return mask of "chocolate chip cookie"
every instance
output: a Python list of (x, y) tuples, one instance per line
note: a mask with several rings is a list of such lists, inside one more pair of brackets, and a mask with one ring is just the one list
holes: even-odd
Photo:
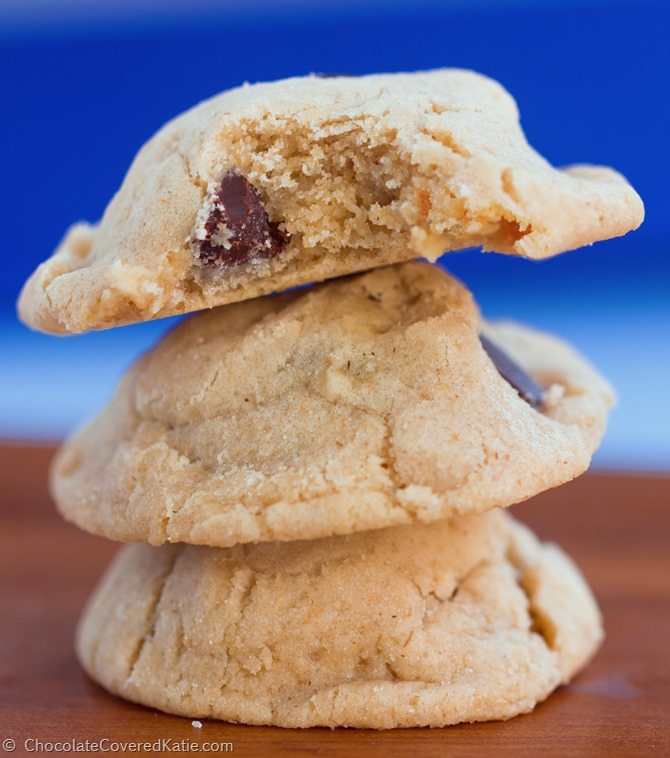
[(568, 681), (594, 653), (602, 638), (600, 615), (589, 590), (575, 566), (555, 545), (540, 544), (528, 530), (500, 511), (426, 525), (419, 524), (309, 542), (275, 543), (220, 549), (184, 545), (156, 547), (125, 546), (101, 583), (79, 625), (77, 646), (79, 659), (91, 677), (112, 692), (139, 703), (184, 716), (288, 727), (347, 726), (375, 729), (418, 726), (444, 726), (460, 722), (505, 719), (530, 710), (560, 684)]
[(416, 257), (435, 259), (441, 252), (471, 246), (537, 259), (627, 232), (640, 224), (644, 211), (639, 197), (619, 174), (606, 168), (585, 165), (556, 170), (526, 143), (514, 100), (499, 84), (474, 72), (447, 69), (421, 73), (327, 78), (312, 76), (237, 88), (210, 99), (168, 123), (142, 148), (98, 225), (78, 224), (69, 231), (53, 256), (36, 270), (20, 295), (20, 315), (27, 324), (48, 332), (85, 332), (219, 305)]
[(310, 289), (226, 306), (189, 317), (129, 371), (108, 408), (61, 448), (53, 467), (52, 490), (61, 513), (80, 527), (113, 539), (157, 543), (181, 541), (223, 547), (245, 542), (316, 538), (419, 521), (428, 522), (462, 513), (510, 505), (583, 473), (601, 438), (614, 392), (586, 361), (560, 340), (515, 324), (483, 322), (468, 290), (438, 267), (411, 261), (331, 281)]

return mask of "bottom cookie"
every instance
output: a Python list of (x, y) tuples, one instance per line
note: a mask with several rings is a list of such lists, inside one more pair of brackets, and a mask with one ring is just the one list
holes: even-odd
[(573, 563), (556, 546), (539, 543), (532, 533), (505, 513), (496, 511), (427, 524), (418, 524), (313, 541), (246, 545), (225, 549), (184, 545), (123, 547), (101, 583), (78, 625), (78, 658), (91, 677), (112, 692), (133, 701), (183, 716), (287, 727), (344, 726), (381, 729), (503, 719), (528, 711), (576, 673), (596, 650), (602, 638), (601, 618), (591, 593)]

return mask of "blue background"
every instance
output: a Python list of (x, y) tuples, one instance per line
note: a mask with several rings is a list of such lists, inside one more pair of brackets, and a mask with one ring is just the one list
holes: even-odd
[(58, 438), (101, 406), (130, 361), (170, 325), (163, 321), (79, 337), (55, 338), (32, 333), (16, 321), (13, 304), (22, 283), (38, 262), (48, 256), (68, 225), (76, 219), (97, 220), (140, 144), (167, 119), (209, 95), (240, 82), (278, 78), (312, 71), (358, 73), (451, 66), (472, 67), (500, 80), (517, 98), (528, 138), (552, 163), (593, 162), (613, 165), (627, 176), (645, 200), (648, 216), (642, 228), (629, 236), (538, 263), (470, 251), (446, 256), (441, 260), (470, 286), (487, 316), (509, 316), (554, 331), (576, 343), (619, 389), (620, 404), (597, 462), (600, 466), (655, 469), (670, 468), (670, 259), (670, 45), (670, 6), (665, 2), (634, 0), (630, 2), (376, 2), (299, 4), (255, 1), (221, 8), (148, 4), (144, 13), (108, 4), (98, 20), (91, 11), (32, 16), (1, 11), (0, 51), (2, 178), (2, 271), (0, 289), (0, 437)]

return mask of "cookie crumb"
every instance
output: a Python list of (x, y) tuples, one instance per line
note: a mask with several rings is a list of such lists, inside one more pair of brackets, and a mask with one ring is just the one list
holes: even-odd
[(559, 405), (560, 401), (564, 398), (566, 389), (563, 385), (556, 383), (552, 383), (548, 389), (544, 393), (543, 403), (545, 411), (552, 410)]

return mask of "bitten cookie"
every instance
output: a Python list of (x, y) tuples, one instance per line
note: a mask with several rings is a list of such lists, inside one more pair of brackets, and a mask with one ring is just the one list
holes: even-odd
[[(513, 324), (484, 325), (467, 289), (434, 265), (407, 263), (378, 269), (289, 294), (230, 305), (188, 318), (130, 370), (106, 411), (64, 445), (52, 470), (52, 492), (64, 517), (89, 531), (122, 541), (185, 542), (224, 547), (243, 542), (316, 538), (419, 521), (429, 522), (463, 512), (510, 505), (583, 473), (601, 437), (613, 395), (607, 383), (578, 355), (557, 339)], [(480, 330), (519, 363), (518, 371), (531, 383), (529, 403), (501, 374), (480, 341)], [(501, 371), (523, 390), (523, 381), (498, 362)], [(545, 392), (533, 398), (531, 375)]]
[(344, 726), (371, 728), (443, 726), (460, 722), (505, 719), (527, 711), (575, 674), (596, 650), (603, 635), (599, 613), (589, 589), (573, 564), (556, 546), (539, 544), (531, 532), (500, 511), (426, 525), (415, 525), (308, 542), (275, 543), (219, 549), (190, 546), (125, 546), (96, 592), (79, 625), (77, 646), (79, 659), (91, 677), (112, 692), (139, 703), (184, 716), (289, 727)]
[(468, 246), (538, 258), (622, 234), (640, 225), (644, 209), (638, 196), (620, 175), (607, 168), (580, 165), (557, 171), (527, 144), (514, 101), (498, 83), (472, 72), (448, 69), (423, 73), (327, 78), (312, 76), (237, 88), (214, 97), (168, 123), (143, 147), (98, 226), (78, 224), (70, 230), (53, 256), (32, 275), (20, 298), (20, 315), (31, 326), (50, 332), (81, 332), (201, 309), (419, 256), (435, 259), (441, 252)]

